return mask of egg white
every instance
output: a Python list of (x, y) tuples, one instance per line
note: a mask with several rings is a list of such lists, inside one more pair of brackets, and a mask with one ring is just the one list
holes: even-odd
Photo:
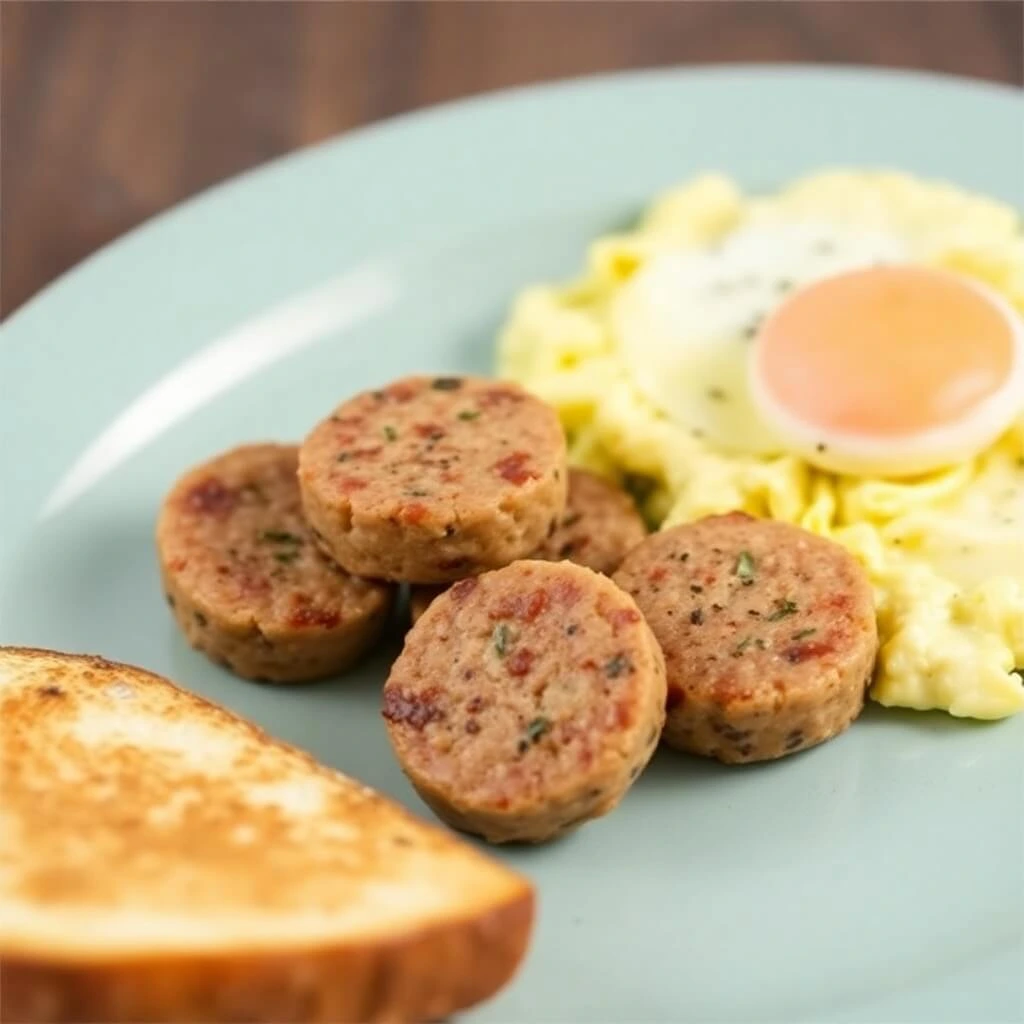
[(668, 417), (726, 450), (761, 455), (785, 451), (785, 438), (771, 428), (752, 397), (748, 367), (751, 344), (761, 322), (793, 289), (844, 271), (907, 260), (908, 246), (893, 234), (824, 221), (796, 222), (739, 229), (717, 246), (673, 249), (652, 259), (621, 290), (611, 307), (611, 329), (622, 359), (640, 390)]

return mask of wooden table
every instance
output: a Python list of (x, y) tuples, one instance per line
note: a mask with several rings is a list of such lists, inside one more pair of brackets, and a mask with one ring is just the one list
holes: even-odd
[(0, 315), (6, 315), (41, 287), (104, 243), (192, 193), (288, 150), (408, 109), (489, 89), (610, 69), (732, 61), (817, 61), (922, 68), (1024, 84), (1024, 4), (1021, 0), (910, 2), (609, 2), (603, 3), (521, 2), (247, 3), (79, 2), (0, 0)]

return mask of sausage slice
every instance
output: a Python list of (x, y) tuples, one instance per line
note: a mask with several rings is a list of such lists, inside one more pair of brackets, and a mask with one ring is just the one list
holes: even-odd
[(351, 573), (418, 583), (449, 582), (506, 564), (535, 550), (564, 511), (567, 485), (566, 444), (555, 411), (514, 384), (469, 377), (410, 377), (352, 398), (314, 428), (301, 447), (299, 477), (306, 514), (326, 551)]
[(613, 578), (635, 598), (663, 649), (669, 678), (665, 743), (679, 749), (733, 763), (776, 758), (821, 743), (845, 729), (860, 713), (879, 647), (872, 590), (863, 568), (847, 551), (835, 543), (791, 525), (733, 513), (675, 527), (653, 535), (629, 554)]
[(354, 577), (320, 553), (303, 518), (296, 475), (298, 456), (294, 445), (259, 444), (236, 448), (189, 471), (174, 486), (163, 504), (157, 527), (157, 544), (165, 594), (177, 621), (191, 644), (242, 677), (279, 682), (305, 681), (342, 672), (362, 656), (380, 635), (393, 603), (393, 587)]
[(653, 754), (663, 725), (666, 690), (662, 654), (633, 600), (605, 577), (568, 562), (519, 561), (506, 568), (461, 581), (437, 598), (410, 632), (385, 686), (383, 709), (389, 736), (401, 766), (423, 798), (445, 822), (494, 842), (547, 840), (613, 809)]

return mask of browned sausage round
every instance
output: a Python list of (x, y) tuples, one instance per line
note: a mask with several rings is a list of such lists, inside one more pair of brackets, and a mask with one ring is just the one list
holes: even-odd
[(668, 677), (668, 713), (664, 740), (673, 747), (732, 763), (776, 758), (827, 740), (846, 728), (860, 713), (877, 654), (878, 638), (872, 591), (863, 568), (840, 545), (793, 526), (734, 513), (671, 528), (651, 536), (625, 559), (614, 579), (634, 596), (664, 650)]
[(301, 446), (299, 475), (306, 515), (328, 553), (352, 573), (420, 583), (446, 583), (506, 564), (535, 550), (564, 511), (567, 485), (566, 444), (555, 411), (512, 383), (465, 377), (411, 377), (349, 400), (315, 428)]
[(383, 711), (392, 745), (403, 768), (424, 800), (448, 823), (494, 842), (546, 840), (613, 809), (650, 758), (663, 726), (666, 690), (662, 654), (634, 602), (608, 578), (567, 562), (518, 561), (507, 568), (461, 581), (437, 598), (411, 631), (385, 686)]
[(318, 551), (303, 518), (296, 475), (298, 450), (292, 445), (261, 444), (237, 448), (189, 471), (176, 483), (163, 504), (157, 528), (157, 543), (165, 593), (179, 625), (192, 645), (243, 677), (281, 682), (301, 681), (339, 673), (358, 659), (378, 638), (392, 605), (393, 587), (351, 576)]
[(554, 531), (531, 557), (547, 560), (567, 559), (601, 573), (612, 574), (627, 554), (648, 535), (645, 524), (630, 495), (613, 483), (589, 471), (574, 468), (569, 470), (569, 481), (566, 510)]

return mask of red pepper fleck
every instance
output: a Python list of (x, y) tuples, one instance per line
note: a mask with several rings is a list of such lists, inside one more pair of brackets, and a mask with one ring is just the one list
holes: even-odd
[(667, 691), (666, 706), (666, 711), (669, 712), (682, 705), (685, 701), (685, 694), (682, 688), (675, 686), (670, 686)]
[(631, 704), (628, 700), (623, 700), (617, 703), (615, 710), (615, 719), (616, 723), (620, 728), (625, 729), (629, 727), (633, 721), (633, 708)]
[(450, 597), (457, 601), (461, 601), (467, 597), (478, 585), (478, 579), (475, 577), (470, 577), (454, 584), (449, 590)]
[(540, 589), (527, 595), (523, 594), (508, 595), (503, 597), (490, 612), (491, 619), (512, 619), (528, 623), (533, 622), (549, 608), (549, 597), (547, 591)]
[(343, 453), (347, 459), (366, 458), (371, 458), (381, 453), (383, 449), (380, 445), (367, 447), (348, 450)]
[(506, 660), (506, 664), (509, 674), (516, 677), (521, 677), (527, 675), (530, 671), (532, 667), (535, 655), (529, 648), (518, 648), (512, 652)]
[(526, 605), (523, 617), (525, 622), (533, 622), (546, 611), (549, 605), (549, 598), (546, 590), (539, 590), (531, 594)]
[(453, 470), (443, 470), (440, 475), (440, 481), (447, 483), (458, 483), (462, 481), (463, 475), (461, 472)]
[(630, 608), (618, 608), (607, 614), (606, 618), (616, 634), (621, 627), (641, 621), (641, 615), (636, 609)]
[(201, 514), (207, 514), (223, 519), (232, 512), (238, 501), (238, 492), (228, 488), (217, 477), (210, 477), (192, 487), (185, 496), (185, 504), (188, 510)]
[(848, 611), (851, 605), (851, 598), (849, 594), (840, 591), (830, 595), (821, 601), (821, 605), (834, 611), (842, 613)]
[(429, 723), (442, 720), (447, 716), (437, 702), (440, 691), (437, 687), (431, 687), (418, 694), (403, 692), (399, 687), (385, 687), (382, 714), (389, 721), (393, 723), (407, 724), (414, 729), (421, 730)]
[(818, 640), (792, 645), (783, 652), (787, 661), (793, 664), (799, 664), (807, 660), (824, 656), (832, 653), (835, 647), (829, 640)]
[(485, 407), (489, 407), (505, 403), (519, 403), (523, 401), (525, 396), (521, 392), (509, 388), (497, 387), (492, 387), (482, 392), (479, 396), (477, 400), (479, 404)]
[(407, 402), (416, 396), (419, 389), (416, 385), (405, 382), (396, 382), (385, 389), (384, 393), (388, 397), (402, 403)]
[(319, 627), (330, 629), (339, 625), (341, 621), (341, 614), (335, 610), (323, 609), (311, 604), (304, 604), (292, 610), (287, 621), (292, 628)]
[(168, 568), (174, 572), (179, 572), (185, 569), (188, 564), (187, 558), (176, 558), (168, 561)]
[(647, 575), (648, 581), (652, 583), (656, 583), (664, 581), (668, 575), (668, 569), (662, 565), (658, 565), (651, 568)]
[(368, 485), (367, 481), (361, 478), (349, 476), (343, 476), (338, 479), (338, 485), (341, 490), (348, 492), (365, 489)]
[(576, 604), (582, 596), (582, 590), (578, 584), (565, 578), (557, 580), (548, 587), (548, 592), (554, 604), (570, 607)]
[(579, 664), (581, 668), (587, 670), (597, 670), (599, 667), (598, 663), (592, 658), (588, 658)]
[(443, 428), (436, 424), (430, 423), (424, 423), (414, 425), (414, 430), (417, 435), (422, 438), (432, 440), (440, 440), (445, 436), (445, 432)]
[(411, 502), (399, 508), (397, 515), (398, 520), (411, 525), (415, 525), (421, 523), (429, 516), (429, 508), (421, 502)]
[(521, 486), (529, 480), (539, 478), (539, 473), (527, 467), (531, 457), (528, 452), (516, 451), (500, 459), (494, 464), (493, 469), (504, 479), (517, 486)]
[(474, 696), (467, 704), (467, 711), (472, 714), (477, 714), (484, 708), (484, 699), (480, 696)]

